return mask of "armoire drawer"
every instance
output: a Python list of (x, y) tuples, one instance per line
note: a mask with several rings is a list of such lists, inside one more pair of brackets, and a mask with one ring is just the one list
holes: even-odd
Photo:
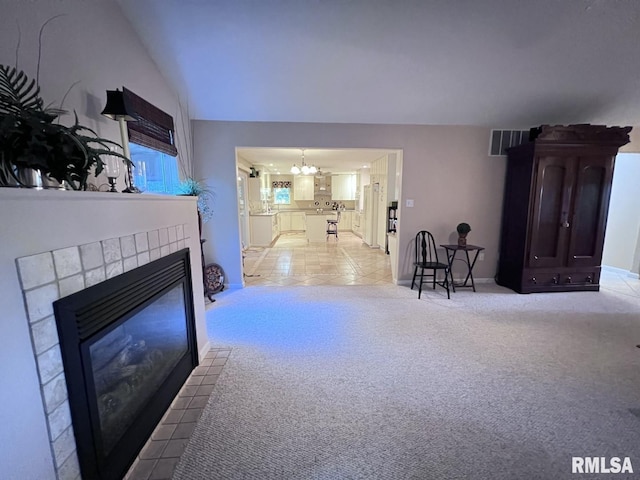
[(527, 287), (534, 288), (538, 286), (551, 287), (559, 287), (557, 288), (585, 285), (599, 284), (599, 269), (574, 271), (568, 270), (551, 270), (525, 269), (523, 273), (523, 287)]

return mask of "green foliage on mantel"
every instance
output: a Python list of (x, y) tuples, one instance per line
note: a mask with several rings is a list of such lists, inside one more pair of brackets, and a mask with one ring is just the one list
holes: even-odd
[(61, 184), (66, 184), (75, 190), (86, 190), (89, 174), (93, 171), (96, 176), (100, 174), (104, 168), (103, 156), (110, 155), (121, 157), (125, 163), (131, 164), (130, 160), (109, 147), (121, 147), (116, 142), (98, 137), (95, 131), (80, 124), (74, 111), (75, 123), (70, 127), (59, 124), (59, 117), (67, 112), (63, 110), (44, 106), (44, 102), (40, 95), (40, 87), (22, 71), (10, 66), (0, 65), (0, 186), (29, 186), (24, 183), (22, 174), (32, 169), (37, 170), (45, 177), (54, 179)]

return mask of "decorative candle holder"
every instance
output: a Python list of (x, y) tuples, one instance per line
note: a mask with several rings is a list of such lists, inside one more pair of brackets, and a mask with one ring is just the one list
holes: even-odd
[(105, 169), (109, 184), (111, 187), (109, 192), (119, 192), (116, 188), (116, 183), (119, 176), (121, 172), (121, 158), (111, 155), (106, 156)]

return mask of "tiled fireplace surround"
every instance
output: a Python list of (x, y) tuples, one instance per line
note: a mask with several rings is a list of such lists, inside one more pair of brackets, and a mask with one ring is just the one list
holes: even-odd
[(0, 336), (3, 340), (0, 357), (0, 463), (3, 467), (2, 478), (78, 479), (79, 471), (52, 304), (57, 299), (100, 282), (184, 247), (190, 248), (197, 343), (201, 362), (209, 350), (206, 327), (201, 270), (193, 267), (201, 263), (195, 197), (120, 194), (0, 188)]
[(37, 254), (17, 259), (17, 266), (24, 297), (31, 335), (34, 355), (36, 359), (48, 429), (57, 475), (60, 480), (80, 479), (80, 473), (70, 413), (63, 367), (52, 303), (56, 300), (184, 248), (188, 241), (185, 237), (185, 226), (181, 224), (166, 228), (124, 236)]

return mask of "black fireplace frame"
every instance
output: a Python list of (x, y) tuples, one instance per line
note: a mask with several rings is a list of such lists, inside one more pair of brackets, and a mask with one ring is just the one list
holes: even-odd
[[(54, 309), (59, 336), (78, 456), (83, 479), (94, 479), (107, 480), (123, 478), (129, 468), (157, 425), (191, 372), (198, 364), (198, 358), (189, 249), (186, 248), (54, 302)], [(97, 340), (116, 328), (160, 297), (179, 285), (183, 287), (187, 337), (187, 351), (180, 359), (166, 381), (145, 405), (143, 416), (139, 416), (125, 432), (122, 440), (107, 455), (101, 449), (102, 441), (89, 348)]]

